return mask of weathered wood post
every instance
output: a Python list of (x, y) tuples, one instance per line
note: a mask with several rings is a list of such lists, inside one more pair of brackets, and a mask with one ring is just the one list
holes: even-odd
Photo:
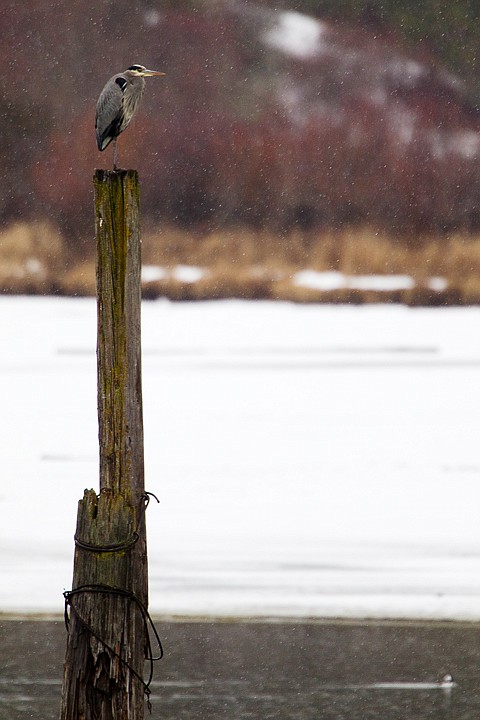
[(62, 700), (61, 720), (141, 720), (144, 716), (144, 693), (143, 676), (147, 638), (145, 611), (148, 599), (143, 443), (140, 323), (140, 276), (139, 185), (137, 172), (132, 170), (111, 172), (97, 169), (94, 177), (97, 250), (97, 311), (98, 323), (97, 346), (99, 442), (100, 448), (100, 493), (87, 489), (78, 506), (73, 586), (66, 598), (70, 611)]

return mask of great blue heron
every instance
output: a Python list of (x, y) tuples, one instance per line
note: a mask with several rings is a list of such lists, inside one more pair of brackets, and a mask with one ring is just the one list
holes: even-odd
[(166, 75), (165, 73), (146, 69), (143, 65), (134, 64), (124, 72), (116, 74), (107, 82), (102, 91), (97, 102), (95, 125), (98, 150), (103, 151), (113, 140), (114, 146), (114, 170), (116, 170), (116, 139), (129, 125), (138, 107), (145, 88), (145, 77)]

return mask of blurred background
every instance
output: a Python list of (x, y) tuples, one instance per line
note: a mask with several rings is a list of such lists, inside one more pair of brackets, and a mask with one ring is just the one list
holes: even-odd
[(4, 293), (95, 294), (92, 177), (95, 167), (112, 167), (111, 147), (100, 155), (95, 144), (94, 119), (96, 98), (110, 76), (136, 62), (168, 73), (164, 79), (149, 80), (140, 113), (118, 143), (119, 166), (138, 169), (141, 181), (145, 297), (168, 297), (179, 300), (230, 297), (287, 299), (300, 301), (399, 302), (424, 305), (473, 304), (480, 302), (480, 83), (477, 63), (480, 5), (475, 1), (349, 0), (243, 1), (237, 0), (103, 0), (25, 0), (21, 3), (5, 1), (0, 12), (2, 107), (0, 113), (0, 288)]

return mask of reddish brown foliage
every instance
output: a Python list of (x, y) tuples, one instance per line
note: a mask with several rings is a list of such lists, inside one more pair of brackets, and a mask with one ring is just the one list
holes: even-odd
[(302, 59), (283, 54), (264, 43), (265, 30), (275, 21), (275, 15), (241, 17), (228, 11), (136, 10), (125, 0), (100, 6), (87, 0), (74, 3), (31, 0), (4, 11), (1, 60), (12, 71), (2, 76), (6, 110), (1, 123), (0, 155), (6, 190), (0, 210), (4, 220), (29, 214), (46, 215), (57, 221), (73, 244), (91, 224), (91, 178), (95, 165), (111, 166), (111, 149), (100, 155), (95, 146), (93, 123), (95, 99), (108, 76), (136, 61), (167, 71), (166, 79), (149, 81), (143, 107), (131, 128), (119, 140), (119, 164), (139, 169), (142, 179), (143, 216), (147, 219), (214, 226), (238, 223), (284, 231), (294, 226), (332, 228), (361, 223), (416, 237), (420, 234), (480, 227), (478, 116), (462, 95), (459, 83), (445, 74), (428, 55), (407, 51), (391, 33), (330, 26), (329, 43), (320, 55)]

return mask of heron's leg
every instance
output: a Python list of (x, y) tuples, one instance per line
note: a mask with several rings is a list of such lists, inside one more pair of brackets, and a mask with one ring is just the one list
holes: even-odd
[(115, 172), (117, 169), (117, 164), (116, 166), (117, 160), (117, 152), (116, 137), (113, 141), (113, 168)]

